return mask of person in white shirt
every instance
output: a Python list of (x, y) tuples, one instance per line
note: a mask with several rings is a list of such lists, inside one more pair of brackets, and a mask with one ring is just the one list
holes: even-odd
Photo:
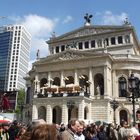
[(83, 135), (83, 131), (85, 127), (85, 125), (84, 121), (79, 121), (79, 126), (77, 132), (74, 136), (75, 140), (85, 140), (85, 136)]

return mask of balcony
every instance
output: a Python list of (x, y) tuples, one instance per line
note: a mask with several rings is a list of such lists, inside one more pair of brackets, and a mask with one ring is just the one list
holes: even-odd
[(37, 95), (38, 98), (42, 98), (53, 97), (65, 97), (78, 96), (82, 96), (89, 97), (90, 95), (90, 93), (86, 91), (83, 91), (81, 87), (79, 86), (71, 86), (69, 87), (54, 87), (56, 88), (52, 87), (48, 87), (43, 89), (43, 93), (42, 91), (39, 93)]

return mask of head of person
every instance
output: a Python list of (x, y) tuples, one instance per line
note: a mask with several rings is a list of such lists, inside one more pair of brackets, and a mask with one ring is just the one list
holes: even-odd
[(33, 129), (33, 130), (31, 134), (30, 140), (57, 140), (57, 136), (56, 125), (41, 124), (37, 126)]
[(134, 134), (133, 133), (131, 129), (126, 129), (126, 140), (135, 140)]
[(126, 127), (128, 127), (128, 123), (127, 122), (123, 120), (123, 122), (122, 120), (120, 124), (121, 126), (122, 127), (128, 128)]
[(68, 128), (71, 129), (72, 132), (75, 133), (77, 132), (80, 125), (78, 120), (76, 119), (71, 119), (68, 123)]
[(77, 134), (80, 135), (81, 135), (85, 127), (85, 122), (83, 121), (79, 121), (79, 127), (77, 129)]
[(47, 124), (45, 123), (47, 122), (42, 119), (35, 119), (27, 125), (27, 131), (32, 131), (33, 128), (41, 124)]

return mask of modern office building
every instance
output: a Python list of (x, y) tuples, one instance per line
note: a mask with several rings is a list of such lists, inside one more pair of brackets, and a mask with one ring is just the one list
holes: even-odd
[[(27, 84), (30, 89), (30, 93), (32, 97), (33, 102), (31, 102), (32, 111), (32, 119), (42, 118), (48, 122), (46, 123), (59, 123), (63, 122), (67, 125), (69, 118), (76, 118), (87, 121), (99, 121), (120, 123), (121, 120), (125, 120), (130, 123), (133, 122), (133, 113), (135, 113), (136, 121), (140, 119), (140, 104), (136, 98), (139, 96), (135, 96), (135, 103), (133, 107), (132, 102), (127, 99), (133, 99), (131, 95), (132, 90), (128, 92), (128, 79), (131, 74), (137, 76), (137, 79), (140, 78), (140, 47), (134, 27), (126, 20), (125, 20), (123, 25), (116, 26), (106, 25), (92, 25), (90, 21), (91, 16), (85, 15), (86, 22), (85, 22), (84, 26), (64, 34), (58, 37), (54, 35), (47, 42), (49, 46), (50, 55), (44, 58), (40, 58), (34, 63), (27, 79)], [(134, 106), (136, 110), (132, 112)], [(134, 78), (135, 77), (131, 77), (133, 82)], [(123, 88), (121, 87), (123, 82)], [(31, 111), (30, 107), (28, 111)]]
[(11, 91), (16, 90), (21, 88), (25, 88), (25, 81), (24, 77), (25, 77), (28, 71), (29, 58), (29, 54), (31, 45), (30, 40), (31, 42), (31, 37), (27, 30), (26, 30), (24, 26), (18, 25), (11, 25), (9, 26), (4, 26), (0, 28), (0, 90), (3, 91)]

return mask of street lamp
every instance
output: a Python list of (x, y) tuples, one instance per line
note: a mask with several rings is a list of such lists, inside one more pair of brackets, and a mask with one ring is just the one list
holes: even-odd
[(119, 105), (119, 102), (114, 99), (115, 100), (111, 100), (110, 103), (112, 110), (113, 108), (114, 114), (114, 118), (113, 116), (114, 120), (114, 124), (116, 125), (116, 117), (115, 112)]
[(74, 101), (69, 101), (67, 102), (68, 112), (68, 120), (72, 119), (71, 118), (71, 112), (74, 107), (75, 103)]
[[(128, 98), (132, 101), (133, 109), (133, 124), (134, 126), (136, 121), (135, 114), (135, 104), (136, 100), (139, 96), (139, 92), (140, 86), (139, 88), (140, 83), (139, 85), (140, 82), (138, 81), (140, 81), (138, 77), (135, 77), (133, 73), (131, 73), (130, 77), (128, 79), (128, 88), (131, 93), (132, 93), (131, 96), (127, 96), (127, 95), (126, 93), (126, 98)], [(124, 87), (124, 84), (127, 84), (123, 81), (119, 84), (122, 84), (121, 87)]]

